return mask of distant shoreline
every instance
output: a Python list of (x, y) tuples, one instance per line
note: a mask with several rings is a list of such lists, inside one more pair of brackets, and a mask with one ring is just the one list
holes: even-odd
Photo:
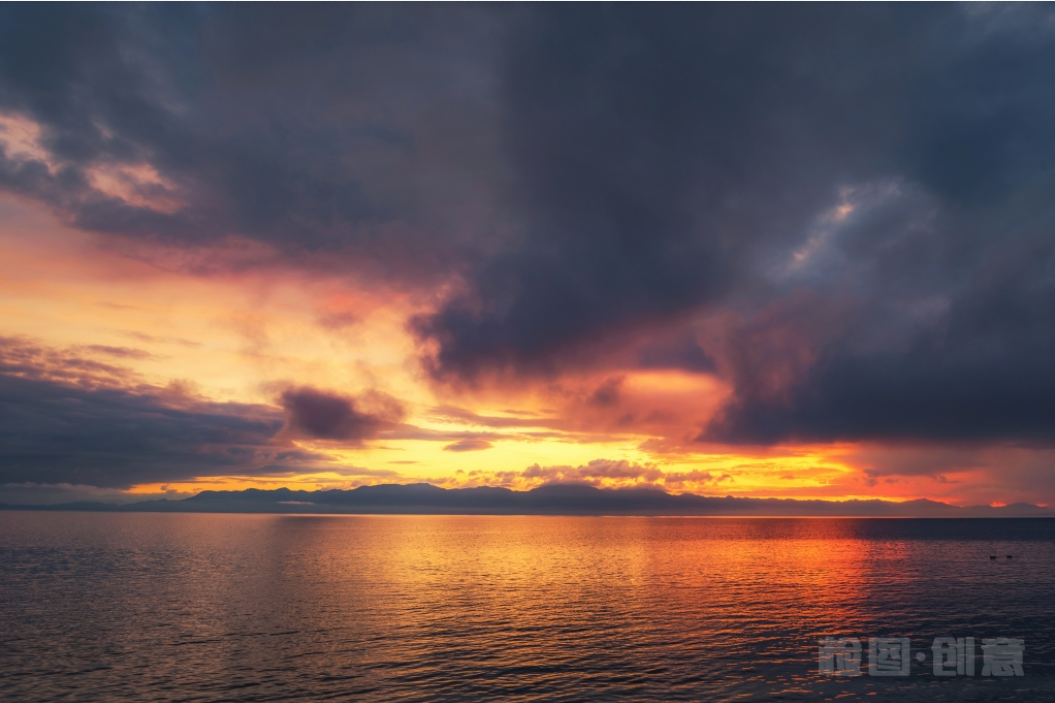
[(789, 517), (902, 518), (1055, 517), (1055, 510), (1023, 503), (1000, 507), (984, 506), (959, 507), (926, 499), (902, 502), (875, 500), (834, 501), (763, 498), (714, 497), (691, 494), (674, 495), (655, 489), (602, 489), (580, 484), (553, 484), (526, 491), (489, 487), (449, 489), (422, 483), (364, 486), (349, 490), (295, 491), (285, 488), (271, 490), (207, 491), (183, 500), (150, 500), (131, 503), (77, 502), (48, 505), (0, 504), (0, 510), (106, 512), (224, 513), (304, 515), (429, 515), (462, 516), (529, 516), (785, 518)]
[(24, 505), (0, 504), (0, 512), (50, 512), (73, 513), (126, 514), (219, 515), (266, 515), (294, 517), (517, 517), (560, 518), (569, 517), (607, 519), (652, 518), (675, 519), (741, 519), (774, 520), (793, 519), (814, 520), (818, 519), (863, 520), (939, 520), (943, 521), (966, 520), (1016, 520), (1055, 519), (1055, 515), (1043, 514), (1001, 515), (887, 515), (841, 514), (818, 515), (806, 514), (697, 514), (635, 513), (617, 514), (591, 513), (525, 513), (403, 512), (298, 512), (263, 510), (255, 511), (125, 509), (121, 505), (105, 504), (113, 507), (98, 508), (82, 507), (67, 507), (68, 504), (48, 505)]

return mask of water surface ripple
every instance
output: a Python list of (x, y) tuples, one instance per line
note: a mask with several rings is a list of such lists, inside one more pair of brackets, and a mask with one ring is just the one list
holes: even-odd
[[(0, 512), (0, 699), (15, 701), (611, 701), (816, 701), (821, 700), (924, 701), (1055, 701), (1055, 519), (960, 520), (218, 515)], [(825, 678), (817, 673), (818, 641), (826, 635), (911, 637), (912, 652), (926, 654), (906, 678)], [(931, 670), (931, 642), (937, 637), (1017, 637), (1025, 640), (1024, 677), (935, 677)]]

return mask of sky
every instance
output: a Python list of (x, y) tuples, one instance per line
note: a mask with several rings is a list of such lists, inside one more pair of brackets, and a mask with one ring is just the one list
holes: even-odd
[(111, 4), (47, 6), (7, 3), (0, 7), (0, 503), (179, 498), (214, 488), (345, 488), (385, 482), (526, 489), (556, 482), (754, 497), (932, 499), (959, 505), (1055, 502), (1055, 27), (1050, 4), (689, 5)]

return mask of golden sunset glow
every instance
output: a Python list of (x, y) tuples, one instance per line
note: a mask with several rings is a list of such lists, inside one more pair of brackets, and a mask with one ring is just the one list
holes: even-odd
[[(128, 492), (150, 494), (253, 487), (344, 488), (373, 483), (423, 481), (445, 486), (499, 485), (524, 490), (555, 479), (584, 480), (601, 487), (654, 486), (673, 492), (762, 497), (907, 499), (928, 497), (959, 501), (970, 498), (928, 478), (883, 483), (869, 482), (850, 445), (786, 446), (748, 454), (692, 443), (693, 436), (728, 394), (728, 387), (712, 375), (612, 368), (528, 383), (453, 390), (432, 385), (416, 361), (421, 348), (406, 327), (409, 319), (437, 304), (431, 294), (372, 286), (360, 287), (340, 273), (310, 276), (282, 270), (271, 263), (276, 254), (256, 244), (231, 242), (209, 253), (111, 248), (92, 236), (73, 230), (28, 203), (5, 199), (0, 239), (1, 336), (22, 338), (120, 369), (122, 384), (179, 388), (188, 395), (214, 402), (270, 404), (284, 385), (313, 386), (351, 395), (376, 388), (402, 400), (409, 410), (402, 423), (357, 446), (306, 439), (286, 440), (289, 445), (314, 453), (313, 468), (256, 475), (198, 476), (191, 480), (136, 484)], [(251, 258), (264, 264), (241, 273), (209, 271), (214, 257)], [(590, 394), (611, 378), (618, 384), (619, 407), (590, 404)], [(611, 473), (572, 470), (598, 459), (627, 463), (627, 469)], [(462, 436), (488, 444), (483, 449), (463, 451), (451, 450)], [(620, 420), (632, 416), (647, 422), (621, 427)], [(551, 470), (525, 476), (532, 465)]]
[[(369, 440), (353, 444), (298, 437), (279, 441), (312, 454), (311, 467), (135, 484), (126, 489), (131, 494), (191, 494), (208, 489), (238, 490), (249, 487), (344, 488), (383, 482), (426, 482), (449, 487), (495, 485), (524, 490), (555, 480), (585, 481), (600, 487), (653, 486), (675, 493), (689, 492), (712, 495), (846, 499), (931, 497), (960, 502), (971, 498), (927, 477), (891, 482), (869, 481), (854, 444), (783, 446), (743, 453), (729, 447), (703, 446), (692, 440), (730, 391), (726, 384), (710, 374), (611, 367), (600, 372), (584, 370), (538, 381), (506, 383), (499, 377), (474, 388), (443, 388), (430, 381), (417, 362), (423, 348), (408, 330), (408, 320), (438, 303), (432, 293), (359, 285), (339, 273), (311, 276), (279, 268), (267, 247), (233, 241), (207, 253), (150, 248), (139, 251), (108, 246), (93, 236), (71, 229), (31, 204), (7, 198), (3, 203), (1, 335), (57, 350), (70, 350), (109, 369), (108, 383), (176, 389), (188, 397), (218, 403), (274, 404), (283, 387), (314, 386), (352, 397), (372, 388), (402, 400), (407, 416)], [(226, 257), (264, 262), (243, 272), (213, 272), (209, 266)], [(618, 404), (591, 402), (591, 394), (607, 382), (618, 395)], [(624, 462), (619, 470), (590, 469), (590, 461)], [(458, 441), (478, 442), (459, 452)]]

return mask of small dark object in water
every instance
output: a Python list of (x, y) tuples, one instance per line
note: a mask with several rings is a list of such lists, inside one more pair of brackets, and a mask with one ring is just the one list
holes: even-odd
[(1007, 559), (1011, 559), (1014, 557), (1011, 555), (1007, 555), (1006, 557)]
[(993, 560), (997, 559), (997, 556), (990, 555), (990, 559)]

